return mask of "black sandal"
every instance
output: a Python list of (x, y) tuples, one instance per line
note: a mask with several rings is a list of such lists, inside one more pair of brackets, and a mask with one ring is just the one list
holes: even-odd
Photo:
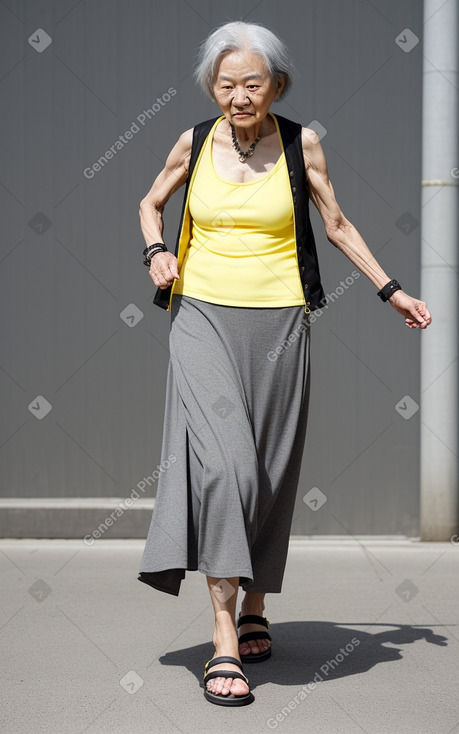
[[(262, 617), (258, 615), (248, 614), (250, 615), (239, 616), (237, 623), (238, 628), (242, 625), (247, 623), (263, 625), (268, 629), (269, 627), (269, 622), (266, 617)], [(252, 653), (245, 655), (240, 655), (242, 663), (253, 663), (265, 661), (271, 657), (271, 646), (264, 651), (256, 654)], [(242, 634), (238, 639), (239, 644), (250, 640), (265, 639), (272, 641), (269, 632), (259, 631)]]
[(207, 700), (214, 704), (226, 706), (241, 706), (249, 704), (254, 701), (254, 697), (250, 690), (248, 694), (238, 696), (230, 693), (226, 695), (213, 693), (206, 688), (206, 683), (211, 679), (219, 677), (230, 678), (239, 678), (243, 680), (248, 684), (248, 679), (244, 675), (233, 670), (219, 670), (208, 672), (209, 668), (217, 664), (224, 663), (232, 663), (236, 665), (243, 671), (243, 667), (240, 661), (233, 657), (227, 656), (219, 656), (210, 660), (205, 664), (204, 673), (204, 695)]

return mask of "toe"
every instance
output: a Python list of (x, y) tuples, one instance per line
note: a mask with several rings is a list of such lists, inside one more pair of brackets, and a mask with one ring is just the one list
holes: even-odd
[(234, 695), (245, 695), (249, 692), (249, 688), (247, 684), (243, 680), (239, 679), (230, 679), (227, 683), (229, 682), (229, 688), (230, 692)]
[(221, 694), (224, 687), (224, 683), (225, 679), (222, 677), (218, 677), (220, 678), (216, 678), (212, 679), (212, 693), (217, 694), (217, 695)]
[[(248, 656), (251, 655), (259, 655), (265, 652), (270, 647), (271, 641), (265, 638), (251, 640), (250, 638), (239, 645), (240, 655)], [(247, 623), (240, 626), (239, 632), (239, 636), (253, 632), (257, 632), (261, 631), (266, 632), (266, 628), (259, 624), (253, 624)]]
[(226, 696), (230, 694), (237, 695), (245, 695), (249, 692), (249, 688), (246, 682), (238, 678), (234, 679), (232, 678), (218, 677), (210, 680), (206, 685), (208, 691), (216, 695), (221, 695)]
[(232, 680), (231, 678), (221, 678), (223, 679), (219, 679), (222, 681), (221, 688), (219, 692), (223, 695), (227, 695), (230, 693)]
[(271, 645), (271, 641), (264, 639), (259, 640), (249, 640), (245, 642), (240, 644), (240, 654), (242, 655), (259, 654), (265, 652)]

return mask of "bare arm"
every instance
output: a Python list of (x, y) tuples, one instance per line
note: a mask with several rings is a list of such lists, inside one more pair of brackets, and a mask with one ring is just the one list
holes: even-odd
[[(149, 191), (140, 203), (140, 225), (147, 245), (163, 242), (163, 210), (168, 200), (186, 181), (188, 174), (188, 169), (191, 151), (193, 128), (182, 134), (168, 156), (164, 169), (158, 175)], [(179, 278), (177, 259), (171, 252), (158, 252), (151, 260), (149, 273), (155, 285), (163, 289), (167, 288), (174, 280)]]
[[(326, 160), (316, 132), (307, 128), (302, 129), (302, 146), (310, 192), (310, 198), (320, 215), (324, 223), (327, 239), (342, 252), (380, 290), (390, 279), (379, 264), (355, 227), (344, 215), (337, 203), (332, 185), (329, 179)], [(406, 324), (411, 328), (426, 328), (431, 322), (431, 317), (425, 303), (408, 295), (404, 291), (398, 290), (390, 298), (390, 304), (405, 317)]]

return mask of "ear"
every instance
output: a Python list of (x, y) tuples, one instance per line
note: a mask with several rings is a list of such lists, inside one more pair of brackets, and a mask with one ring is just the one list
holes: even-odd
[(284, 90), (286, 81), (284, 76), (283, 75), (277, 80), (276, 93), (276, 98), (278, 98), (282, 92)]

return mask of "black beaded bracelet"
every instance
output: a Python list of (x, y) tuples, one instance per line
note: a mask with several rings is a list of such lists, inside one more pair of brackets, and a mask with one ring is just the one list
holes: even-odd
[(149, 246), (144, 249), (143, 254), (144, 257), (143, 264), (149, 267), (151, 262), (152, 257), (158, 252), (162, 251), (167, 252), (167, 246), (163, 243), (157, 243)]
[(387, 302), (395, 291), (402, 289), (400, 285), (397, 280), (393, 279), (387, 283), (377, 294), (383, 302)]

